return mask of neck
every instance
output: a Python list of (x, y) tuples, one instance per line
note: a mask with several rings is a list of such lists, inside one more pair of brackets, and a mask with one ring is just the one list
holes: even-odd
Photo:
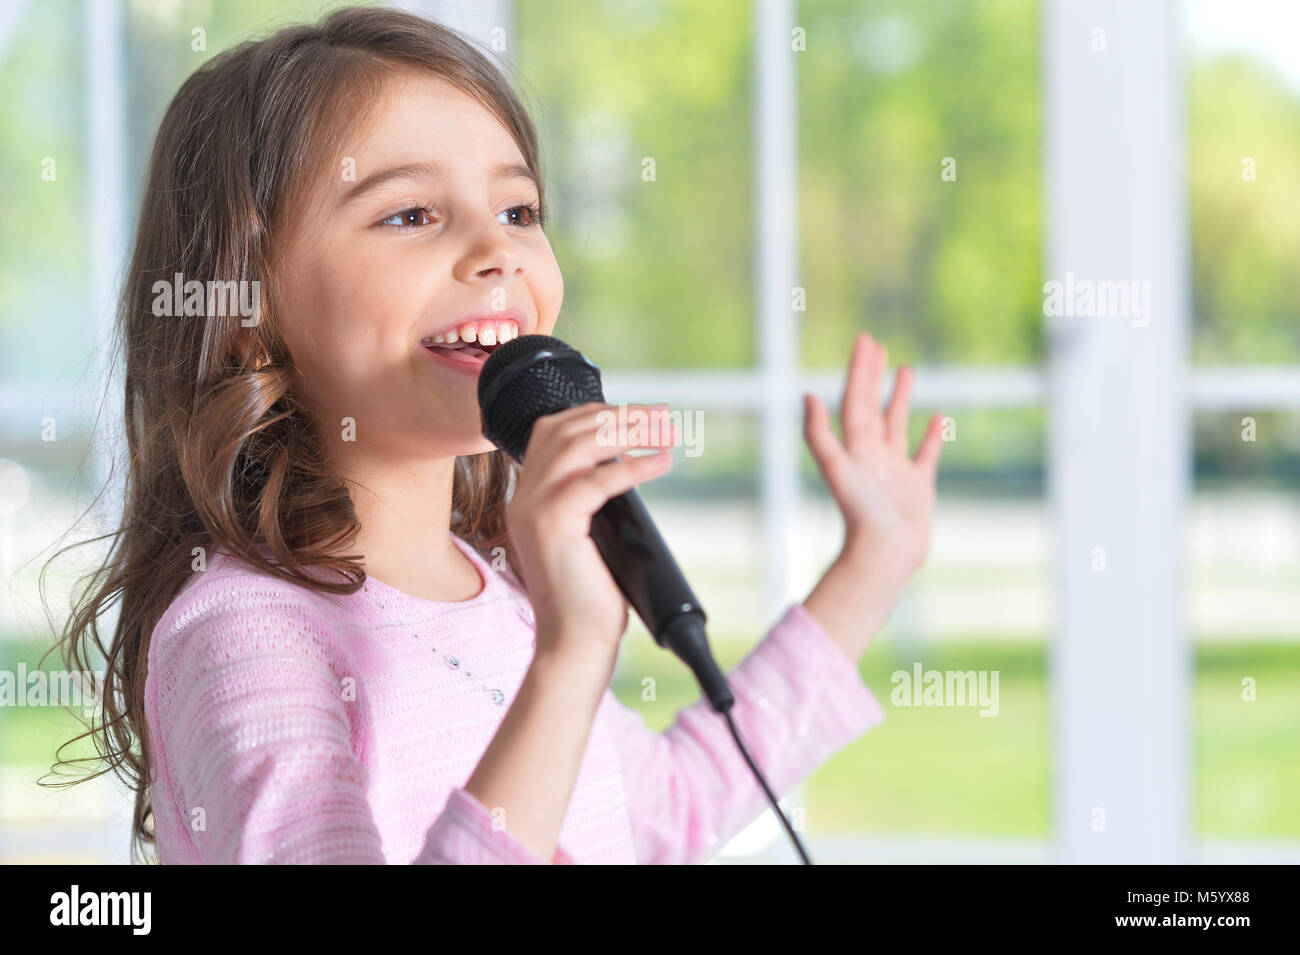
[(339, 467), (340, 476), (347, 482), (361, 527), (357, 538), (347, 551), (364, 555), (365, 572), (401, 589), (426, 590), (416, 581), (457, 581), (464, 573), (464, 559), (450, 538), (450, 518), (455, 456), (381, 462), (352, 454)]

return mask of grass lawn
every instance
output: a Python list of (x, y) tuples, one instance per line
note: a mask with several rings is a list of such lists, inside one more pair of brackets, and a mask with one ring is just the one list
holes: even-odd
[[(866, 682), (886, 709), (886, 720), (835, 755), (807, 783), (807, 822), (812, 831), (853, 831), (881, 835), (911, 834), (1046, 838), (1050, 835), (1051, 754), (1044, 646), (1024, 643), (947, 642), (899, 655), (885, 640), (875, 643), (860, 665)], [(1300, 839), (1300, 645), (1242, 644), (1199, 646), (1193, 704), (1195, 829), (1201, 837), (1288, 840)], [(614, 686), (621, 701), (643, 713), (648, 727), (662, 730), (672, 723), (677, 708), (698, 700), (698, 690), (680, 662), (646, 638), (625, 646), (621, 673), (629, 676)], [(926, 670), (999, 670), (999, 715), (981, 718), (976, 707), (897, 707), (890, 705), (890, 673), (910, 669), (919, 656)], [(645, 676), (656, 677), (657, 703), (641, 703), (638, 680)], [(1256, 679), (1257, 701), (1241, 701), (1242, 678)], [(717, 652), (720, 664), (729, 669), (745, 654)]]

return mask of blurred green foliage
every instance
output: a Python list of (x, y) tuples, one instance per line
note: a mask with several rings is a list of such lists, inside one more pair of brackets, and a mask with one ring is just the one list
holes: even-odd
[[(1029, 0), (983, 0), (977, 3), (883, 1), (865, 5), (835, 0), (803, 0), (795, 21), (807, 29), (809, 50), (799, 57), (801, 267), (810, 302), (803, 326), (803, 363), (840, 368), (855, 330), (866, 329), (889, 345), (892, 361), (1030, 365), (1042, 359), (1042, 184), (1040, 152), (1040, 53), (1038, 4)], [(941, 176), (948, 158), (951, 182)]]
[[(1300, 357), (1300, 218), (1297, 212), (1300, 176), (1300, 94), (1263, 65), (1243, 56), (1195, 60), (1187, 75), (1190, 201), (1195, 361), (1210, 364), (1296, 362)], [(1247, 159), (1254, 161), (1254, 180), (1244, 179)]]
[(753, 249), (756, 214), (752, 192), (752, 5), (746, 0), (712, 2), (608, 3), (574, 0), (539, 3), (517, 3), (519, 47), (515, 55), (519, 87), (533, 108), (545, 150), (545, 170), (556, 225), (548, 233), (566, 278), (565, 304), (556, 331), (608, 367), (711, 367), (752, 365), (758, 359), (754, 334)]
[[(889, 344), (894, 361), (1013, 364), (1040, 362), (1043, 247), (1040, 9), (1037, 0), (873, 0), (801, 0), (794, 13), (804, 48), (796, 56), (800, 283), (807, 295), (799, 350), (805, 368), (840, 368), (853, 331), (866, 328)], [(566, 304), (558, 329), (611, 367), (744, 367), (755, 362), (754, 231), (764, 213), (755, 196), (753, 6), (748, 0), (516, 0), (516, 28), (505, 56), (539, 128), (554, 214), (550, 234), (566, 278)], [(1296, 361), (1300, 353), (1300, 229), (1290, 185), (1300, 176), (1300, 94), (1261, 62), (1242, 55), (1203, 54), (1192, 48), (1186, 85), (1195, 358), (1206, 363)], [(83, 5), (71, 0), (28, 5), (0, 69), (0, 200), (7, 212), (0, 236), (0, 361), (6, 375), (45, 383), (69, 366), (61, 335), (30, 334), (36, 314), (44, 327), (88, 332), (85, 166), (85, 76), (67, 64), (84, 62)], [(314, 17), (339, 3), (315, 0), (268, 4), (260, 0), (134, 0), (127, 7), (129, 209), (138, 206), (139, 181), (161, 113), (180, 82), (204, 60), (241, 39)], [(57, 160), (58, 182), (41, 179), (43, 158)], [(941, 178), (945, 157), (955, 161), (955, 182)], [(1256, 180), (1242, 181), (1242, 162), (1255, 161)]]

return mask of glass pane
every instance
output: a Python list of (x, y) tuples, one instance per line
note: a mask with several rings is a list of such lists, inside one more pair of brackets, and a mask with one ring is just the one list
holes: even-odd
[(676, 5), (559, 0), (516, 4), (519, 84), (538, 124), (553, 215), (547, 232), (565, 277), (565, 301), (555, 333), (578, 346), (603, 367), (711, 367), (748, 365), (754, 362), (752, 283), (754, 209), (751, 181), (751, 4), (742, 0)]
[(1296, 839), (1300, 834), (1300, 808), (1294, 796), (1300, 786), (1300, 612), (1300, 506), (1294, 490), (1300, 483), (1300, 413), (1202, 412), (1195, 416), (1195, 492), (1188, 533), (1190, 626), (1196, 645), (1195, 717), (1196, 721), (1196, 832), (1211, 839)]
[[(84, 62), (84, 9), (81, 3), (58, 1), (24, 6), (3, 49), (0, 96), (4, 103), (0, 156), (6, 183), (0, 231), (0, 376), (5, 392), (0, 411), (0, 513), (4, 541), (0, 555), (0, 669), (24, 695), (30, 683), (18, 684), (20, 672), (32, 673), (52, 641), (37, 587), (47, 547), (78, 518), (89, 499), (77, 500), (79, 469), (89, 464), (85, 422), (76, 416), (77, 399), (101, 397), (87, 378), (98, 323), (92, 313), (87, 222), (86, 107), (84, 74), (68, 65)], [(78, 732), (71, 714), (51, 705), (0, 706), (0, 862), (122, 861), (88, 852), (86, 821), (93, 827), (102, 820), (103, 795), (87, 804), (86, 787), (66, 799), (34, 782), (53, 764), (55, 747)], [(46, 579), (46, 599), (55, 616), (66, 605), (72, 574), (65, 566), (52, 568)], [(64, 756), (89, 755), (90, 749), (69, 747)], [(59, 661), (48, 658), (41, 669), (58, 669)]]
[(85, 215), (86, 203), (85, 83), (81, 71), (67, 67), (83, 61), (83, 4), (67, 0), (48, 3), (28, 4), (17, 20), (3, 52), (0, 92), (4, 105), (0, 129), (0, 164), (4, 177), (4, 215), (0, 222), (0, 379), (7, 389), (31, 388), (32, 400), (5, 409), (7, 434), (39, 432), (43, 408), (34, 402), (73, 388), (85, 373), (97, 324), (91, 315), (89, 252)]
[[(1049, 518), (1044, 497), (1045, 414), (1040, 410), (971, 410), (955, 413), (955, 439), (945, 446), (938, 481), (939, 497), (930, 556), (861, 661), (861, 672), (886, 711), (887, 731), (870, 731), (840, 752), (807, 783), (809, 824), (829, 833), (857, 833), (865, 839), (909, 835), (1046, 839), (1050, 834), (1050, 715), (1047, 694), (1047, 637), (1052, 621)], [(812, 545), (802, 557), (798, 575), (810, 588), (839, 547), (843, 523), (807, 452), (801, 520)], [(931, 672), (968, 674), (974, 697), (945, 696), (942, 707), (926, 703), (912, 688), (919, 672), (923, 686)], [(875, 848), (843, 839), (844, 861), (872, 862)], [(909, 441), (915, 451), (929, 414), (913, 413)]]
[(1297, 361), (1300, 357), (1300, 232), (1296, 229), (1295, 184), (1300, 175), (1300, 72), (1294, 55), (1300, 40), (1300, 9), (1289, 3), (1209, 3), (1199, 0), (1186, 6), (1188, 26), (1187, 137), (1192, 233), (1192, 306), (1195, 319), (1195, 358), (1202, 363)]
[(806, 290), (806, 312), (802, 314), (802, 361), (806, 367), (840, 366), (853, 332), (864, 327), (886, 342), (897, 361), (948, 361), (964, 364), (1036, 363), (1041, 355), (1042, 300), (1039, 13), (1035, 0), (970, 3), (888, 0), (866, 4), (843, 0), (800, 0), (795, 22), (807, 31), (809, 52), (798, 54), (799, 202), (802, 285)]
[(1300, 8), (1291, 2), (1196, 1), (1185, 6), (1188, 29), (1187, 120), (1195, 361), (1209, 364), (1300, 361), (1300, 234), (1296, 212), (1296, 183), (1300, 178), (1300, 68), (1295, 53), (1300, 46)]

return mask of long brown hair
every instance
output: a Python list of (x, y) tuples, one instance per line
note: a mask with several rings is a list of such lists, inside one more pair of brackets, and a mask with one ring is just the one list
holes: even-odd
[[(68, 624), (55, 643), (70, 670), (88, 673), (92, 649), (104, 657), (103, 721), (59, 747), (53, 770), (74, 761), (108, 764), (64, 787), (115, 770), (135, 792), (131, 859), (155, 842), (149, 792), (150, 742), (145, 721), (144, 690), (150, 639), (159, 619), (192, 573), (193, 554), (226, 551), (269, 573), (321, 592), (353, 594), (366, 580), (360, 555), (336, 556), (361, 530), (348, 489), (328, 467), (320, 423), (294, 393), (287, 349), (276, 331), (276, 258), (300, 198), (325, 175), (347, 137), (392, 76), (408, 69), (436, 75), (476, 98), (504, 124), (542, 186), (535, 127), (506, 78), (478, 47), (443, 25), (395, 9), (350, 7), (335, 10), (313, 25), (294, 25), (219, 53), (184, 81), (165, 113), (153, 145), (129, 270), (116, 311), (115, 342), (125, 357), (124, 423), (128, 456), (122, 518), (118, 530), (70, 546), (112, 539), (107, 559), (81, 583)], [(450, 529), (487, 558), (507, 542), (503, 509), (517, 477), (514, 462), (499, 451), (456, 458)], [(155, 282), (172, 283), (176, 272), (202, 283), (261, 280), (261, 317), (242, 338), (239, 316), (207, 313), (205, 320), (161, 318), (154, 314)], [(102, 642), (96, 618), (119, 599), (120, 613), (108, 648)], [(89, 736), (100, 757), (63, 761), (62, 748)], [(508, 566), (522, 585), (523, 575), (506, 546)]]

